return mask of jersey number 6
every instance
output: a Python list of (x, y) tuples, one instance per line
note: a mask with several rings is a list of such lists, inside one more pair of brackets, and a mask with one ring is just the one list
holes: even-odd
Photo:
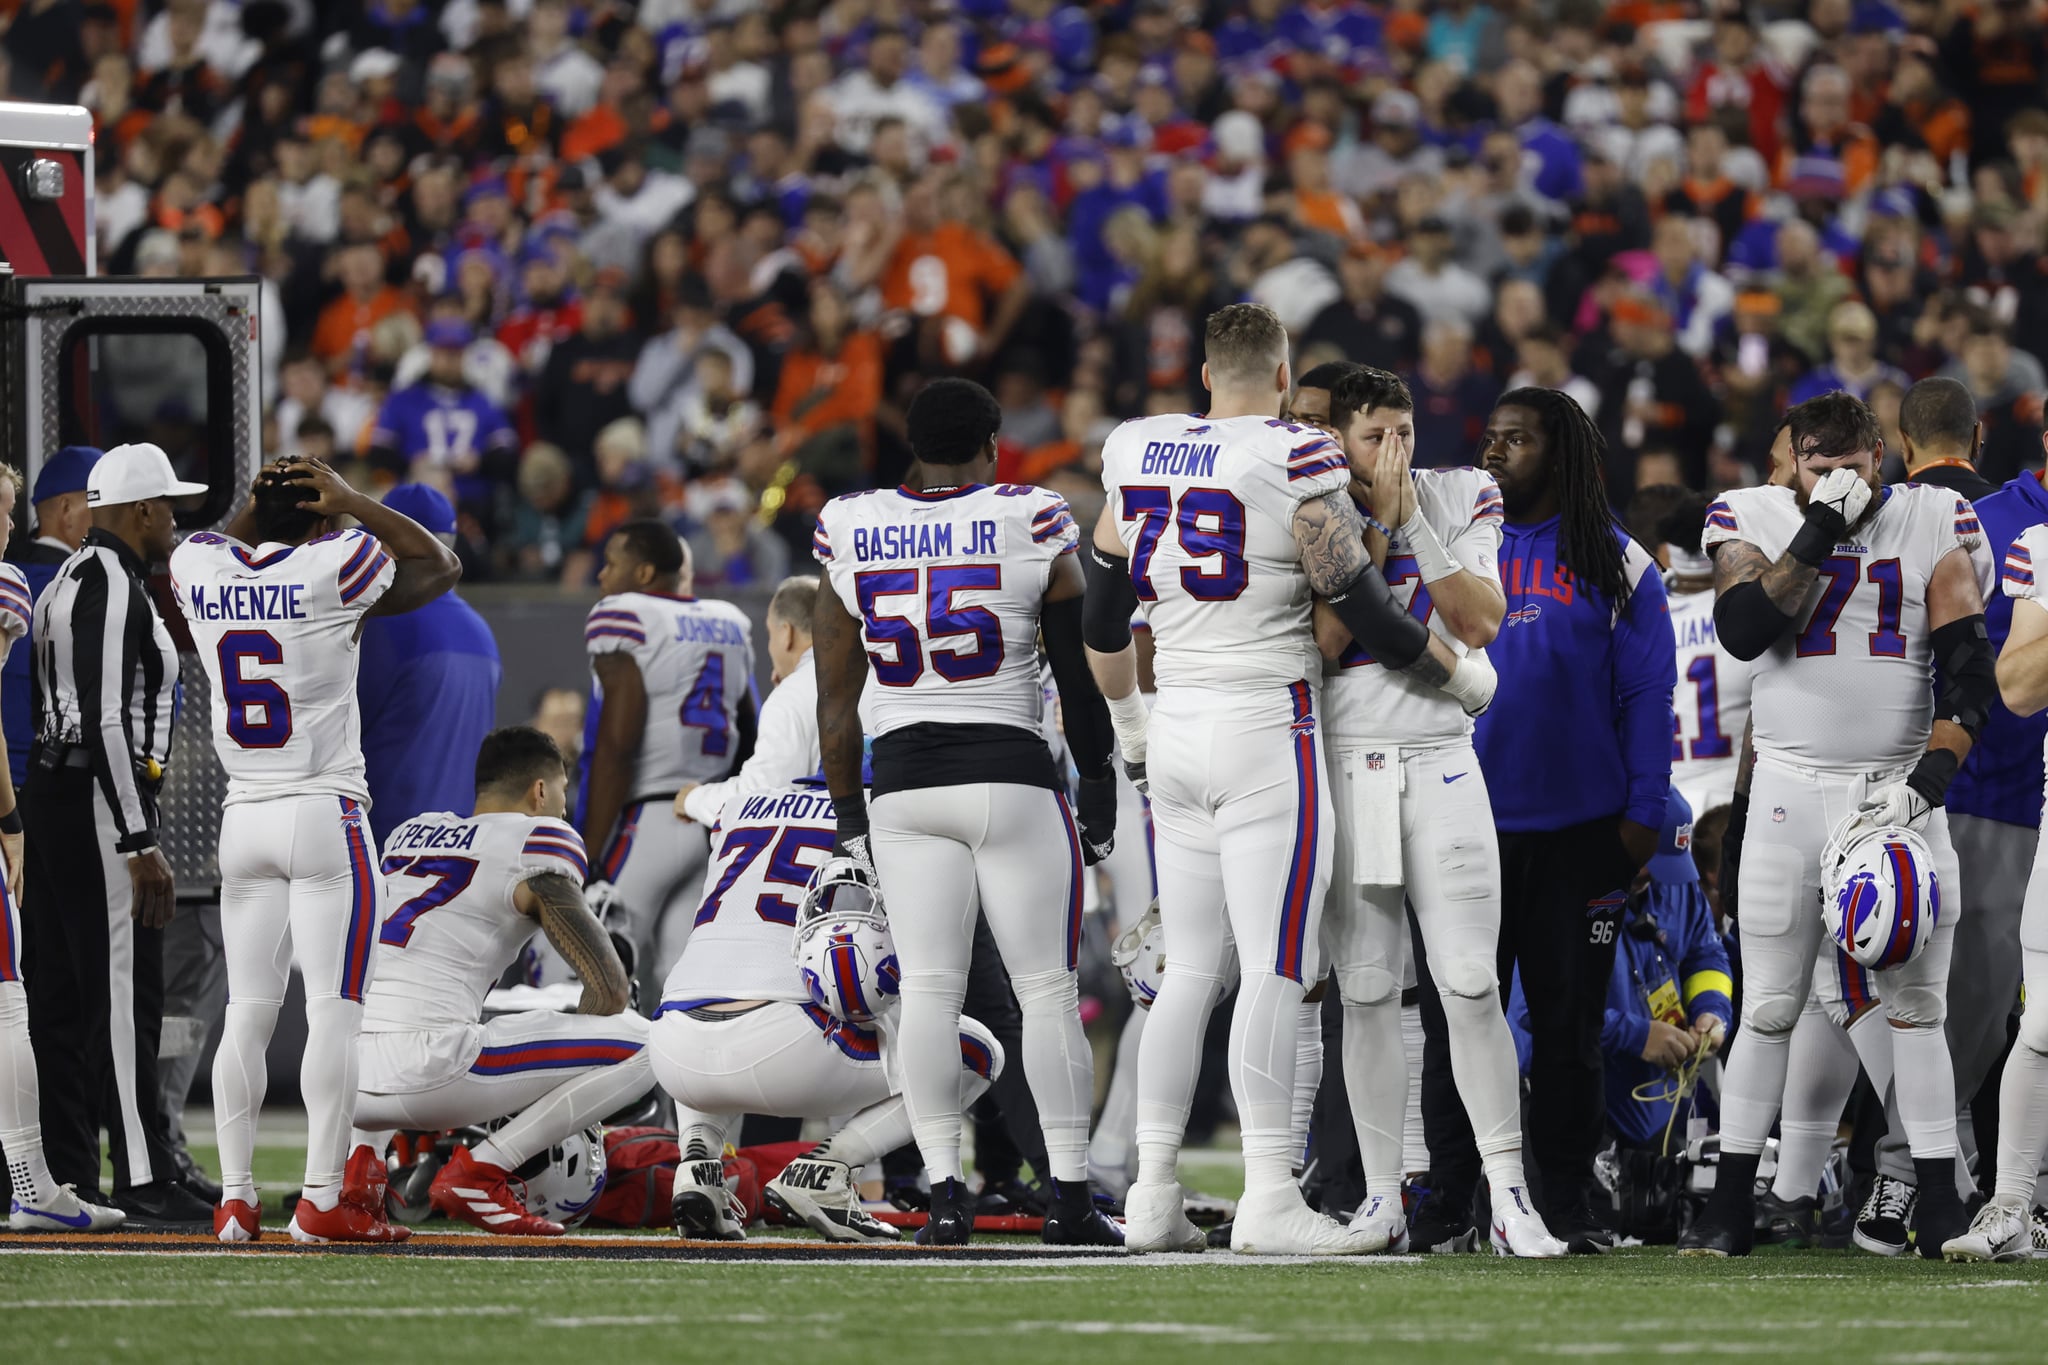
[(267, 631), (237, 631), (225, 633), (217, 643), (226, 733), (244, 749), (274, 749), (283, 747), (293, 734), (290, 700), (279, 683), (266, 679), (250, 679), (243, 675), (245, 660), (272, 667), (282, 664), (283, 651), (279, 642)]
[(1157, 601), (1158, 593), (1151, 579), (1151, 562), (1170, 520), (1185, 556), (1196, 561), (1214, 559), (1214, 565), (1190, 564), (1180, 570), (1181, 586), (1190, 598), (1202, 601), (1234, 600), (1243, 592), (1249, 579), (1245, 557), (1246, 513), (1237, 496), (1224, 489), (1196, 487), (1182, 491), (1176, 508), (1169, 487), (1140, 486), (1123, 488), (1121, 520), (1139, 522), (1129, 568), (1140, 601)]

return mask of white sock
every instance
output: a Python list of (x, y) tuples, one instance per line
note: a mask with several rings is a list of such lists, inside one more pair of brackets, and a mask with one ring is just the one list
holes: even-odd
[(1522, 1159), (1519, 1070), (1513, 1042), (1495, 989), (1478, 996), (1462, 996), (1447, 992), (1441, 994), (1453, 1075), (1491, 1188), (1500, 1192), (1527, 1184)]
[(305, 1185), (307, 1191), (339, 1190), (345, 1165), (357, 1089), (358, 1061), (357, 1042), (363, 1010), (362, 1003), (335, 995), (308, 998), (306, 1005), (307, 1039), (301, 1067), (301, 1095), (307, 1111), (308, 1139)]
[(809, 1155), (843, 1162), (858, 1169), (911, 1141), (911, 1125), (906, 1104), (899, 1094), (871, 1106), (848, 1119)]
[(1116, 1060), (1102, 1111), (1090, 1141), (1088, 1159), (1091, 1167), (1124, 1172), (1127, 1180), (1136, 1142), (1137, 1082), (1141, 1041), (1150, 1010), (1133, 1007), (1119, 1038)]
[(614, 1113), (652, 1087), (649, 1055), (644, 1047), (624, 1061), (583, 1071), (534, 1103), (472, 1150), (472, 1157), (510, 1171), (563, 1140)]
[(1745, 1021), (1724, 1074), (1722, 1105), (1721, 1149), (1728, 1153), (1748, 1155), (1761, 1153), (1781, 1103), (1788, 1068), (1790, 1032), (1766, 1033)]
[(19, 1199), (39, 1205), (47, 1204), (59, 1191), (45, 1160), (40, 1129), (38, 1078), (30, 1038), (25, 990), (21, 982), (0, 981), (0, 1150), (4, 1150), (10, 1182)]
[(1402, 1047), (1400, 1009), (1397, 997), (1368, 1004), (1345, 1004), (1341, 1054), (1342, 1067), (1368, 1193), (1376, 1196), (1399, 1191), (1403, 1170), (1403, 1135), (1394, 1125), (1403, 1122), (1407, 1110), (1410, 1078)]
[[(958, 1077), (960, 1066), (958, 1034), (967, 976), (965, 971), (938, 970), (903, 974), (897, 1042), (906, 1098), (916, 1142), (932, 1184), (964, 1178), (961, 1156), (963, 1121)], [(1026, 1041), (1028, 1077), (1031, 1048), (1028, 1031)]]
[(1895, 1066), (1893, 1079), (1899, 1114), (1913, 1159), (1953, 1159), (1958, 1153), (1955, 1086), (1951, 1060), (1942, 1024), (1890, 1029)]
[(1291, 1161), (1296, 1168), (1305, 1167), (1307, 1148), (1315, 1103), (1322, 1079), (1324, 1064), (1324, 1044), (1322, 1028), (1322, 1003), (1304, 1001), (1299, 1008), (1299, 1021), (1296, 1043), (1296, 1061), (1290, 1127), (1292, 1156)]
[[(1794, 1028), (1788, 1046), (1787, 1076), (1780, 1123), (1780, 1146), (1773, 1193), (1785, 1201), (1816, 1196), (1827, 1159), (1839, 1131), (1842, 1114), (1860, 1070), (1857, 1050), (1846, 1032), (1821, 1009), (1810, 1003)], [(1882, 1017), (1882, 1010), (1872, 1010), (1864, 1018)]]
[[(1086, 1182), (1088, 1129), (1094, 1094), (1093, 1055), (1080, 1019), (1077, 973), (1064, 970), (1013, 975), (1012, 984), (1023, 1018), (1022, 1036), (1024, 1073), (1037, 1105), (1052, 1178), (1064, 1182)], [(955, 1077), (959, 1075), (960, 1057), (956, 1035), (952, 1056)]]
[(2044, 1148), (2048, 1146), (2048, 1057), (2021, 1040), (2015, 1041), (2003, 1068), (2000, 1091), (1997, 1183), (1996, 1196), (1999, 1201), (2027, 1206), (2037, 1194), (2037, 1170)]
[(1294, 1078), (1302, 984), (1268, 971), (1243, 973), (1230, 1031), (1229, 1071), (1238, 1110), (1244, 1152), (1246, 1194), (1293, 1187), (1291, 1139)]
[(213, 1086), (223, 1200), (256, 1203), (257, 1197), (252, 1171), (257, 1119), (267, 1087), (266, 1051), (280, 1008), (275, 1004), (230, 1001), (225, 1010), (223, 1033), (213, 1066)]
[(1170, 967), (1162, 981), (1141, 1040), (1135, 1134), (1139, 1157), (1139, 1182), (1170, 1183), (1177, 1181), (1177, 1156), (1185, 1135), (1209, 1016), (1223, 992), (1220, 978)]
[(1403, 1167), (1405, 1172), (1425, 1172), (1431, 1165), (1421, 1105), (1424, 1033), (1419, 1004), (1405, 1004), (1400, 1007), (1402, 1045), (1409, 1078), (1403, 1137)]
[(740, 1121), (740, 1115), (714, 1115), (688, 1109), (678, 1104), (676, 1108), (675, 1124), (682, 1159), (686, 1161), (722, 1157), (730, 1133)]
[(1896, 1067), (1895, 1033), (1886, 1010), (1872, 1007), (1846, 1025), (1845, 1032), (1876, 1094), (1883, 1097), (1891, 1090)]

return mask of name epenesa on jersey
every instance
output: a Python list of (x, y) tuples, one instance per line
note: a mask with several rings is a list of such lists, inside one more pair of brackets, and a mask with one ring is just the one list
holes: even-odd
[(386, 854), (409, 849), (469, 849), (474, 845), (478, 827), (472, 824), (456, 825), (426, 825), (409, 823), (393, 833), (387, 841)]
[(997, 555), (1001, 553), (1001, 537), (997, 523), (986, 518), (964, 523), (966, 543), (956, 552), (953, 546), (955, 524), (943, 521), (873, 526), (854, 526), (853, 533), (855, 559), (863, 562), (950, 557), (956, 555)]
[(293, 583), (195, 585), (188, 590), (189, 614), (199, 620), (235, 620), (242, 621), (301, 620), (307, 618), (301, 601), (306, 585)]

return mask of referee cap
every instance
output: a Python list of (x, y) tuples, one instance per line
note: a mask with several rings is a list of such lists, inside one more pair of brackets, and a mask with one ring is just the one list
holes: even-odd
[(96, 507), (115, 506), (168, 497), (173, 498), (207, 493), (208, 485), (178, 479), (169, 458), (160, 446), (149, 442), (120, 445), (108, 451), (93, 465), (86, 484), (88, 505)]

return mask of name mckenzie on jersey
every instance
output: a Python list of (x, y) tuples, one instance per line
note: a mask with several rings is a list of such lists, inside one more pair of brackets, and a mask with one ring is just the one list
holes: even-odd
[(189, 614), (194, 619), (210, 621), (228, 620), (247, 621), (302, 620), (306, 614), (300, 601), (306, 586), (301, 583), (196, 585), (188, 590)]
[(857, 560), (864, 562), (951, 557), (955, 555), (1001, 555), (1001, 530), (994, 520), (978, 519), (964, 525), (965, 544), (958, 550), (954, 550), (955, 523), (935, 522), (853, 528), (854, 552)]

